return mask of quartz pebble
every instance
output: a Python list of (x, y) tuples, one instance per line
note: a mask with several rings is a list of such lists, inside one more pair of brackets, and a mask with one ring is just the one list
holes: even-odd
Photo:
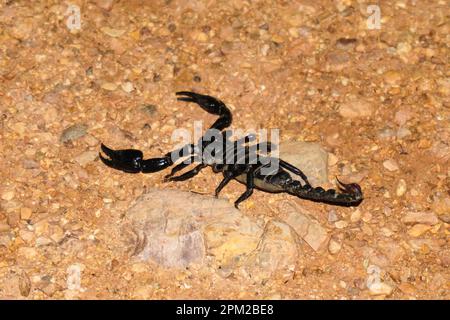
[(369, 286), (369, 290), (370, 294), (375, 296), (378, 295), (384, 295), (388, 296), (392, 293), (393, 289), (391, 286), (383, 282), (374, 282)]
[(121, 84), (121, 86), (122, 90), (126, 92), (127, 93), (129, 93), (133, 91), (134, 90), (134, 86), (133, 85), (131, 82), (125, 82)]
[(340, 243), (332, 239), (331, 239), (328, 246), (328, 249), (331, 254), (336, 254), (340, 251), (342, 247)]
[(335, 222), (335, 227), (339, 229), (342, 229), (347, 227), (348, 226), (348, 222), (344, 220), (340, 220), (340, 221)]
[(399, 197), (403, 196), (406, 193), (407, 187), (406, 181), (404, 179), (400, 179), (397, 186), (396, 191), (396, 195)]
[(389, 171), (398, 171), (399, 169), (399, 167), (396, 161), (392, 159), (388, 159), (383, 162), (383, 166)]

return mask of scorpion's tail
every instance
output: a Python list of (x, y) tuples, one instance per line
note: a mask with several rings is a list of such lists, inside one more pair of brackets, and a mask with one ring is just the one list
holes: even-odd
[(226, 128), (231, 125), (232, 120), (232, 116), (231, 112), (225, 104), (221, 101), (213, 97), (206, 95), (202, 95), (197, 93), (186, 91), (182, 91), (175, 93), (179, 96), (178, 99), (179, 101), (194, 102), (198, 104), (201, 108), (209, 113), (220, 116), (213, 125), (212, 125), (210, 129), (216, 129), (220, 131)]
[(299, 181), (294, 181), (287, 187), (287, 191), (291, 194), (299, 197), (304, 199), (336, 205), (347, 206), (356, 206), (360, 204), (363, 199), (363, 194), (361, 188), (358, 184), (354, 183), (349, 184), (345, 184), (341, 182), (337, 179), (338, 183), (339, 192), (333, 189), (325, 190), (320, 187), (313, 188), (308, 184), (302, 186)]

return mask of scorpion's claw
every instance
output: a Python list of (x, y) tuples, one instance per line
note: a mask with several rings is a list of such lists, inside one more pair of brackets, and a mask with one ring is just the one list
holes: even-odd
[(171, 157), (155, 158), (144, 160), (142, 151), (134, 149), (114, 150), (109, 148), (103, 144), (101, 144), (101, 149), (105, 154), (108, 158), (103, 157), (101, 153), (98, 155), (104, 164), (112, 168), (123, 171), (129, 173), (137, 173), (141, 172), (146, 173), (156, 172), (164, 169), (173, 164), (170, 158)]
[(133, 149), (118, 150), (114, 150), (109, 148), (103, 144), (101, 144), (101, 149), (108, 158), (103, 157), (101, 153), (98, 155), (104, 164), (112, 168), (126, 172), (131, 173), (137, 173), (142, 171), (142, 161), (143, 155), (142, 151)]

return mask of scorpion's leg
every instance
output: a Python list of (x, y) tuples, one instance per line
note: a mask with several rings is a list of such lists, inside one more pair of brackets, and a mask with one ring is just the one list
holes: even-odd
[(233, 179), (240, 175), (241, 173), (237, 171), (233, 172), (234, 171), (225, 171), (224, 174), (224, 178), (220, 183), (215, 190), (215, 197), (217, 198), (221, 190)]
[(240, 203), (248, 198), (252, 195), (254, 187), (254, 169), (250, 169), (247, 173), (247, 177), (246, 186), (247, 188), (245, 192), (236, 200), (234, 204), (237, 209), (239, 204)]
[(232, 115), (230, 111), (225, 104), (221, 101), (213, 97), (206, 95), (202, 95), (197, 93), (185, 91), (181, 91), (176, 93), (178, 96), (179, 94), (178, 101), (193, 102), (197, 103), (200, 107), (209, 113), (220, 116), (210, 128), (211, 129), (216, 129), (220, 131), (231, 125), (232, 119)]
[(198, 165), (193, 169), (182, 174), (178, 176), (173, 177), (173, 176), (168, 178), (167, 180), (170, 181), (184, 181), (189, 179), (193, 177), (198, 174), (201, 170), (207, 166), (207, 165), (202, 163)]
[(114, 150), (109, 148), (103, 144), (101, 144), (101, 149), (105, 154), (108, 158), (103, 157), (101, 153), (99, 153), (99, 157), (104, 164), (112, 168), (123, 171), (129, 173), (137, 173), (141, 172), (146, 173), (158, 172), (168, 167), (173, 164), (173, 163), (170, 157), (155, 158), (144, 160), (142, 151), (134, 149)]
[(279, 163), (281, 167), (286, 169), (299, 176), (300, 176), (307, 185), (311, 185), (308, 180), (307, 176), (299, 169), (287, 162), (281, 159), (279, 159)]
[(174, 175), (174, 174), (190, 165), (195, 161), (197, 156), (196, 155), (192, 155), (187, 161), (187, 159), (175, 166), (171, 171), (171, 173), (165, 176), (164, 179), (167, 180)]

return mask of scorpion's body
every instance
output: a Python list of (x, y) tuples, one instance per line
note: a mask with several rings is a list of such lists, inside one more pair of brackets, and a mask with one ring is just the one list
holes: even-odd
[[(203, 151), (215, 140), (207, 141), (202, 137), (196, 145), (192, 144), (166, 154), (162, 157), (144, 160), (142, 151), (133, 149), (119, 150), (113, 150), (102, 144), (102, 150), (109, 158), (105, 158), (100, 153), (100, 158), (107, 166), (130, 173), (148, 173), (160, 171), (174, 165), (173, 156), (183, 150), (189, 150), (187, 155), (192, 161), (196, 160), (200, 162), (195, 168), (177, 176), (174, 174), (188, 166), (191, 162), (183, 162), (176, 165), (166, 177), (166, 181), (183, 181), (193, 177), (206, 167), (211, 166), (214, 172), (222, 172), (224, 177), (215, 192), (216, 197), (224, 186), (234, 179), (245, 185), (247, 189), (235, 202), (235, 206), (249, 197), (255, 188), (267, 192), (274, 193), (285, 192), (304, 199), (344, 206), (354, 206), (359, 204), (363, 198), (360, 186), (356, 184), (344, 184), (339, 182), (340, 194), (333, 189), (325, 190), (320, 187), (312, 188), (305, 174), (299, 169), (281, 159), (274, 158), (259, 152), (263, 143), (258, 144), (252, 148), (246, 144), (255, 138), (251, 135), (235, 141), (230, 145), (224, 145), (223, 154), (213, 154), (212, 158), (207, 159), (203, 157)], [(224, 142), (228, 142), (227, 133), (224, 129), (231, 125), (232, 116), (230, 111), (223, 102), (212, 97), (191, 92), (177, 92), (178, 100), (196, 103), (206, 111), (219, 116), (210, 129), (220, 130), (225, 138)], [(225, 155), (232, 150), (235, 160), (230, 164), (225, 160)], [(292, 178), (290, 172), (299, 176), (303, 179), (303, 184), (299, 181)], [(273, 168), (267, 165), (276, 161), (279, 165)], [(248, 161), (251, 155), (256, 155), (256, 161)], [(243, 146), (243, 153), (236, 152), (238, 148)], [(268, 147), (270, 153), (270, 143), (266, 143)], [(239, 156), (241, 161), (237, 162)]]

